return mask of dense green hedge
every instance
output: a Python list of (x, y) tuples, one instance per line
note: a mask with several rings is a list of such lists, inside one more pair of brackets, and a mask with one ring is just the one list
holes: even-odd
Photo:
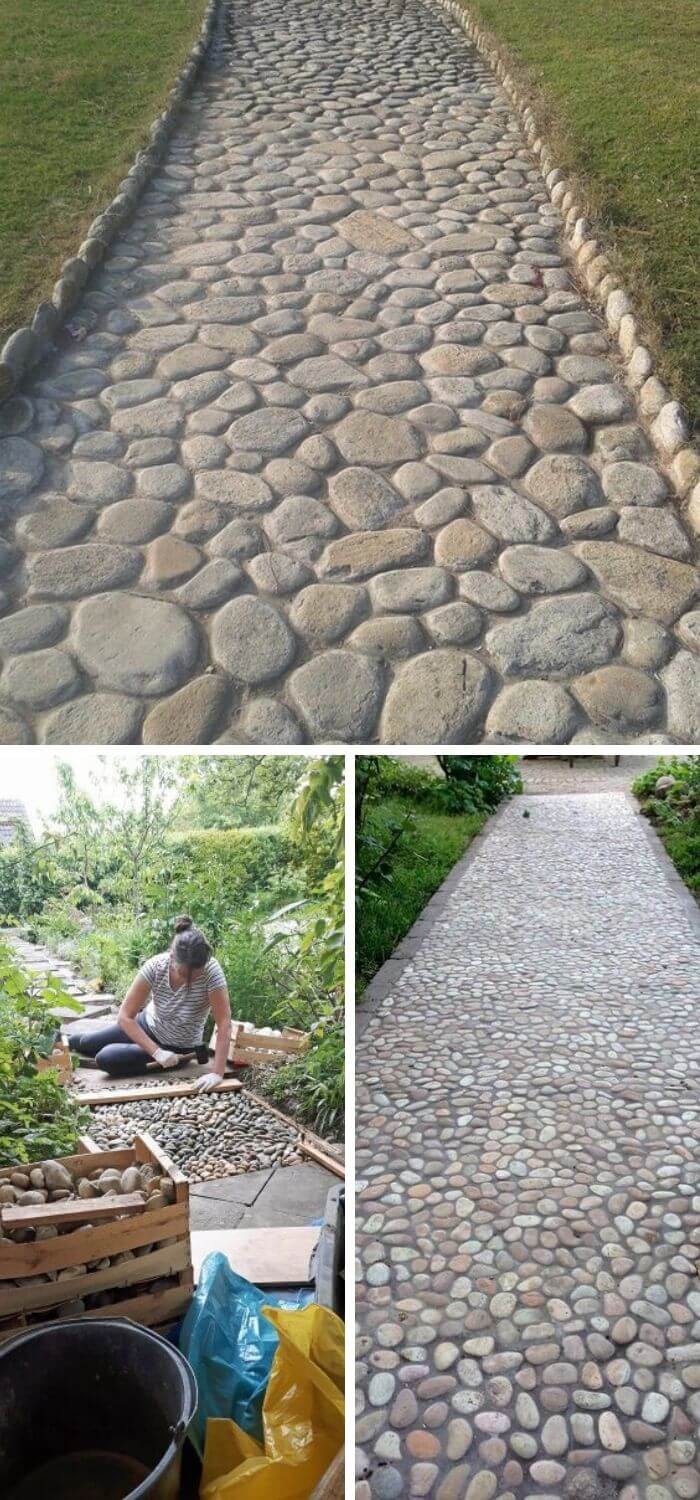
[(236, 904), (249, 901), (253, 892), (276, 884), (281, 873), (294, 863), (296, 852), (291, 837), (278, 827), (262, 826), (257, 828), (190, 831), (169, 841), (168, 862), (175, 882), (180, 878), (196, 882), (198, 877), (209, 886), (214, 880), (221, 894)]

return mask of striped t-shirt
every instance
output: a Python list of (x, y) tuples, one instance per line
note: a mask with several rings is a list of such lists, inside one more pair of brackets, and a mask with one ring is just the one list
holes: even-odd
[(211, 956), (201, 972), (193, 974), (189, 986), (184, 984), (175, 990), (171, 989), (169, 974), (171, 955), (167, 950), (146, 961), (138, 973), (151, 988), (151, 997), (143, 1013), (147, 1026), (162, 1047), (193, 1048), (201, 1044), (209, 1008), (209, 999), (213, 990), (226, 989), (226, 979), (220, 964)]

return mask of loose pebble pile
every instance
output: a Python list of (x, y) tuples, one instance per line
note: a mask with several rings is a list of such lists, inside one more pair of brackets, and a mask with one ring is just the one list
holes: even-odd
[(593, 795), (519, 798), (496, 821), (419, 948), (373, 1010), (358, 1047), (357, 1160), (358, 1194), (358, 1500), (670, 1500), (694, 1500), (700, 1493), (700, 1036), (697, 1023), (700, 977), (697, 915), (628, 798)]
[(110, 1149), (132, 1139), (135, 1133), (146, 1130), (193, 1183), (218, 1177), (298, 1162), (301, 1158), (295, 1146), (296, 1134), (276, 1116), (263, 1110), (243, 1095), (229, 1093), (220, 1097), (200, 1095), (187, 1098), (134, 1101), (127, 1104), (100, 1106), (92, 1111), (91, 1136), (103, 1148)]

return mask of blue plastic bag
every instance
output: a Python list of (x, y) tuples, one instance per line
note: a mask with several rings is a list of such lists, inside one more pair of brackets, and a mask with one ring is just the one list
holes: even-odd
[(308, 1288), (276, 1294), (265, 1293), (233, 1271), (225, 1255), (214, 1251), (203, 1260), (198, 1284), (180, 1332), (179, 1346), (195, 1372), (199, 1393), (198, 1410), (189, 1435), (201, 1458), (203, 1454), (207, 1419), (215, 1417), (230, 1418), (259, 1442), (262, 1438), (262, 1405), (278, 1340), (277, 1332), (261, 1310), (264, 1304), (292, 1308), (304, 1306), (314, 1295)]

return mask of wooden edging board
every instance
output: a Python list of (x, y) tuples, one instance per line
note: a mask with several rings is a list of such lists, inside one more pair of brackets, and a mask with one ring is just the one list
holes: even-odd
[[(77, 1094), (78, 1103), (93, 1108), (106, 1105), (133, 1102), (140, 1100), (178, 1098), (197, 1095), (198, 1090), (196, 1082), (182, 1084), (167, 1088), (154, 1086), (137, 1089), (119, 1089)], [(244, 1086), (240, 1080), (225, 1079), (210, 1093), (217, 1094), (224, 1092), (240, 1092)]]
[(328, 1151), (326, 1142), (300, 1125), (289, 1116), (270, 1104), (266, 1099), (250, 1089), (246, 1089), (247, 1096), (261, 1107), (275, 1115), (298, 1134), (298, 1148), (343, 1180), (345, 1179), (345, 1167), (343, 1162)]

